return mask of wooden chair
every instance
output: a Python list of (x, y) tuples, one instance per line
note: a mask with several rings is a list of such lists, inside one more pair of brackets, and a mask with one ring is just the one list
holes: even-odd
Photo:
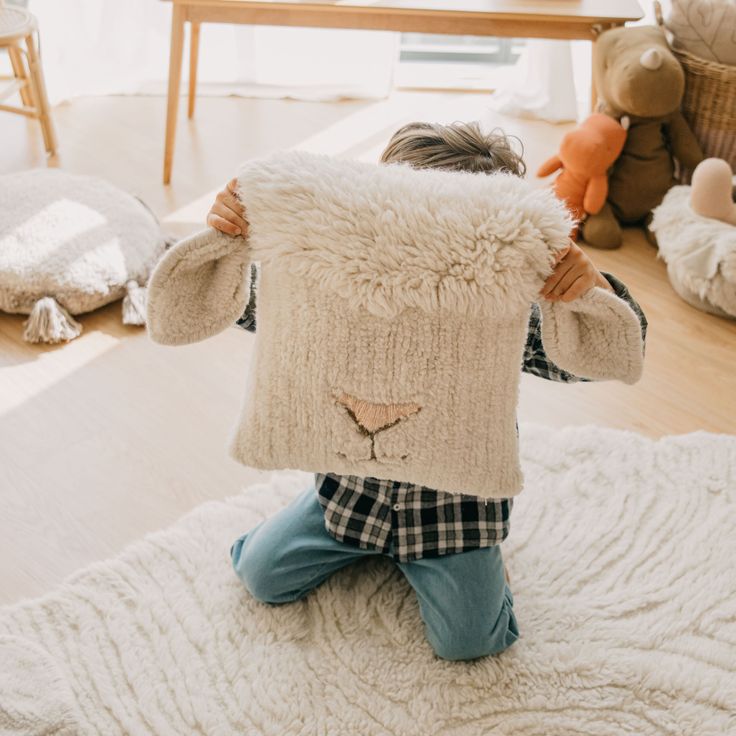
[[(31, 13), (20, 7), (6, 5), (4, 0), (0, 0), (0, 49), (7, 49), (9, 55), (13, 72), (12, 76), (0, 76), (0, 80), (10, 81), (9, 85), (0, 90), (0, 111), (11, 112), (40, 120), (46, 150), (51, 156), (56, 153), (57, 143), (52, 121), (38, 48), (36, 19)], [(22, 106), (14, 106), (3, 104), (4, 100), (16, 93), (20, 94)]]

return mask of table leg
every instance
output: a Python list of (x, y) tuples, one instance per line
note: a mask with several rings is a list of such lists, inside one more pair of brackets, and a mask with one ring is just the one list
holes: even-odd
[(598, 24), (592, 26), (592, 32), (593, 36), (591, 50), (592, 50), (591, 57), (591, 91), (590, 108), (592, 113), (596, 113), (598, 104), (598, 95), (596, 86), (594, 65), (592, 62), (593, 49), (597, 38), (604, 29), (602, 25)]
[(200, 31), (200, 22), (191, 22), (190, 53), (189, 83), (188, 98), (188, 116), (191, 120), (194, 114), (196, 98), (196, 89), (198, 62)]
[(176, 2), (173, 6), (170, 51), (167, 111), (163, 180), (165, 185), (170, 183), (174, 149), (180, 89), (185, 15), (184, 9)]
[(595, 81), (595, 77), (591, 69), (591, 112), (595, 113), (597, 110), (597, 101), (598, 103), (597, 94), (597, 90)]
[[(606, 25), (600, 24), (596, 24), (592, 26), (592, 32), (593, 36), (592, 43), (594, 45), (599, 35), (607, 30), (609, 30), (617, 27), (621, 27), (626, 24), (620, 23), (611, 23)], [(591, 112), (598, 112), (598, 92), (596, 86), (595, 79), (594, 66), (591, 67)]]

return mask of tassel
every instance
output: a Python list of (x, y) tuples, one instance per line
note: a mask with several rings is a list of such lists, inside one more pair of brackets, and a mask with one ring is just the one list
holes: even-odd
[(26, 341), (33, 343), (57, 343), (71, 340), (79, 336), (82, 331), (82, 327), (53, 297), (43, 297), (35, 303), (29, 316), (24, 324), (25, 328), (23, 336)]
[(144, 325), (146, 313), (146, 299), (147, 291), (145, 287), (141, 287), (135, 280), (131, 280), (126, 283), (127, 293), (122, 302), (122, 320), (124, 324), (131, 325)]

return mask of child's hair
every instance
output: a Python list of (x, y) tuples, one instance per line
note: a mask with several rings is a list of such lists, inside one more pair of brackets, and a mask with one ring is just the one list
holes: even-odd
[(523, 149), (521, 142), (517, 139), (520, 151), (514, 150), (510, 137), (505, 135), (501, 129), (495, 129), (488, 133), (483, 133), (478, 122), (457, 122), (447, 125), (415, 122), (404, 126), (394, 133), (382, 154), (380, 159), (382, 163), (402, 162), (416, 168), (434, 168), (477, 173), (488, 173), (504, 171), (520, 176), (524, 175), (526, 167), (522, 159)]

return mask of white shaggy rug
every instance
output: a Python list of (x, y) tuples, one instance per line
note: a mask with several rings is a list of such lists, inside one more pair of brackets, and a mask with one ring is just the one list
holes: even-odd
[(235, 537), (286, 503), (305, 484), (304, 474), (282, 474), (227, 501), (204, 504), (170, 528), (131, 546), (117, 558), (83, 570), (44, 598), (0, 610), (0, 734), (149, 735), (385, 736), (485, 736), (491, 734), (618, 736), (625, 734), (735, 734), (736, 725), (736, 437), (699, 433), (653, 441), (634, 434), (589, 427), (559, 430), (522, 426), (522, 457), (528, 485), (514, 507), (511, 536), (504, 545), (522, 638), (503, 655), (460, 664), (438, 660), (425, 641), (413, 592), (388, 558), (367, 559), (342, 571), (300, 603), (274, 607), (254, 602), (231, 572), (227, 550)]

